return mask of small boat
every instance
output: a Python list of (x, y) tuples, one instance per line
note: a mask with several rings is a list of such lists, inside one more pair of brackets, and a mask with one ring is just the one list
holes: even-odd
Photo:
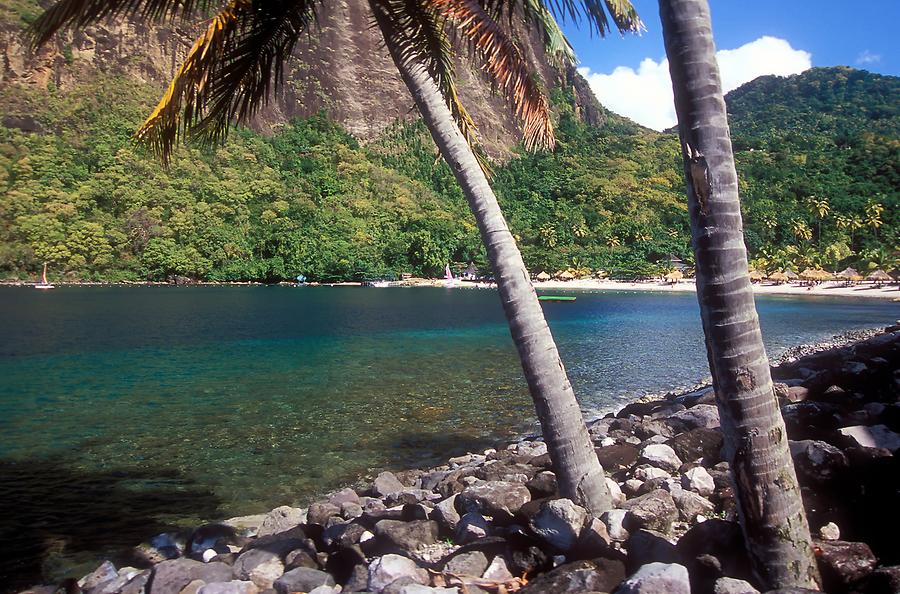
[(47, 279), (47, 264), (45, 261), (43, 268), (42, 278), (41, 282), (35, 284), (34, 288), (42, 290), (47, 290), (56, 288), (55, 286), (49, 283)]
[(538, 296), (539, 301), (550, 301), (571, 302), (576, 301), (577, 297), (572, 296), (546, 295)]
[(445, 267), (445, 281), (444, 286), (455, 286), (459, 284), (459, 280), (453, 277), (452, 272), (448, 263)]

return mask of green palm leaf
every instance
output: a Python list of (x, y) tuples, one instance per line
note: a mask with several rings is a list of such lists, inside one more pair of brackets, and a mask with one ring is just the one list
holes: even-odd
[(284, 65), (301, 33), (308, 28), (315, 15), (313, 2), (305, 0), (274, 2), (259, 0), (233, 0), (210, 21), (206, 30), (197, 40), (154, 111), (135, 135), (137, 140), (147, 145), (166, 162), (169, 158), (175, 143), (182, 136), (190, 136), (202, 142), (212, 144), (224, 139), (232, 122), (245, 122), (267, 103), (271, 90), (283, 83)]
[(136, 17), (146, 20), (154, 21), (179, 18), (184, 20), (199, 13), (203, 13), (219, 3), (212, 0), (60, 0), (42, 14), (27, 31), (34, 49), (45, 43), (58, 31), (69, 26), (82, 27), (101, 21), (121, 17)]

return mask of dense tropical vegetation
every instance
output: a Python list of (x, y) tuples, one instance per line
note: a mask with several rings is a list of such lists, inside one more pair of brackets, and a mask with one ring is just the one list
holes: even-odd
[[(158, 95), (159, 88), (99, 74), (68, 91), (7, 85), (0, 92), (3, 120), (0, 135), (0, 278), (31, 278), (49, 261), (52, 277), (101, 280), (162, 279), (171, 273), (213, 280), (280, 280), (302, 274), (319, 281), (387, 276), (405, 271), (426, 275), (439, 273), (447, 262), (487, 264), (475, 225), (448, 166), (435, 161), (435, 148), (421, 124), (397, 124), (379, 140), (364, 147), (324, 116), (290, 123), (269, 138), (242, 129), (216, 152), (182, 147), (166, 170), (129, 140)], [(829, 68), (787, 78), (763, 77), (729, 94), (728, 99), (751, 263), (761, 269), (856, 266), (860, 270), (896, 268), (900, 215), (900, 110), (893, 99), (900, 91), (900, 80), (845, 68)], [(617, 277), (657, 274), (671, 253), (690, 262), (688, 215), (684, 204), (677, 136), (653, 132), (611, 114), (607, 126), (595, 129), (577, 123), (559, 89), (553, 102), (560, 115), (555, 153), (525, 153), (495, 168), (495, 187), (529, 269), (553, 271), (566, 267), (604, 269)]]

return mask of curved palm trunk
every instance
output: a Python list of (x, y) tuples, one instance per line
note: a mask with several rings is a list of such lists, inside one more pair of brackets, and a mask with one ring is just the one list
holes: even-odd
[[(450, 166), (467, 199), (475, 217), (493, 269), (504, 309), (557, 476), (560, 492), (597, 515), (611, 508), (611, 497), (578, 404), (523, 261), (493, 192), (473, 153), (459, 130), (434, 81), (423, 67), (403, 63), (392, 47), (387, 47), (443, 157)], [(373, 7), (378, 24), (384, 34), (391, 24)]]
[(684, 159), (697, 275), (697, 292), (724, 439), (726, 456), (732, 470), (743, 531), (758, 577), (766, 589), (789, 587), (816, 587), (818, 575), (802, 501), (789, 449), (784, 424), (777, 404), (753, 298), (744, 243), (736, 172), (711, 30), (707, 0), (659, 0), (667, 56), (669, 60)]

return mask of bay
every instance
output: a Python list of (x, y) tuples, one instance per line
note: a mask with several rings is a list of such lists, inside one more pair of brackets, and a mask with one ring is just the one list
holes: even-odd
[[(172, 526), (261, 511), (283, 504), (300, 505), (320, 494), (383, 468), (399, 469), (436, 463), (447, 456), (495, 444), (535, 429), (534, 413), (496, 293), (490, 290), (421, 288), (203, 287), (63, 287), (49, 293), (4, 286), (0, 296), (0, 542), (17, 550), (15, 572), (55, 575)], [(708, 376), (695, 295), (580, 291), (576, 302), (543, 304), (582, 407), (589, 416), (613, 409), (643, 394), (689, 385)], [(758, 308), (770, 357), (795, 344), (823, 340), (840, 331), (892, 323), (900, 312), (897, 304), (871, 300), (759, 297)]]

